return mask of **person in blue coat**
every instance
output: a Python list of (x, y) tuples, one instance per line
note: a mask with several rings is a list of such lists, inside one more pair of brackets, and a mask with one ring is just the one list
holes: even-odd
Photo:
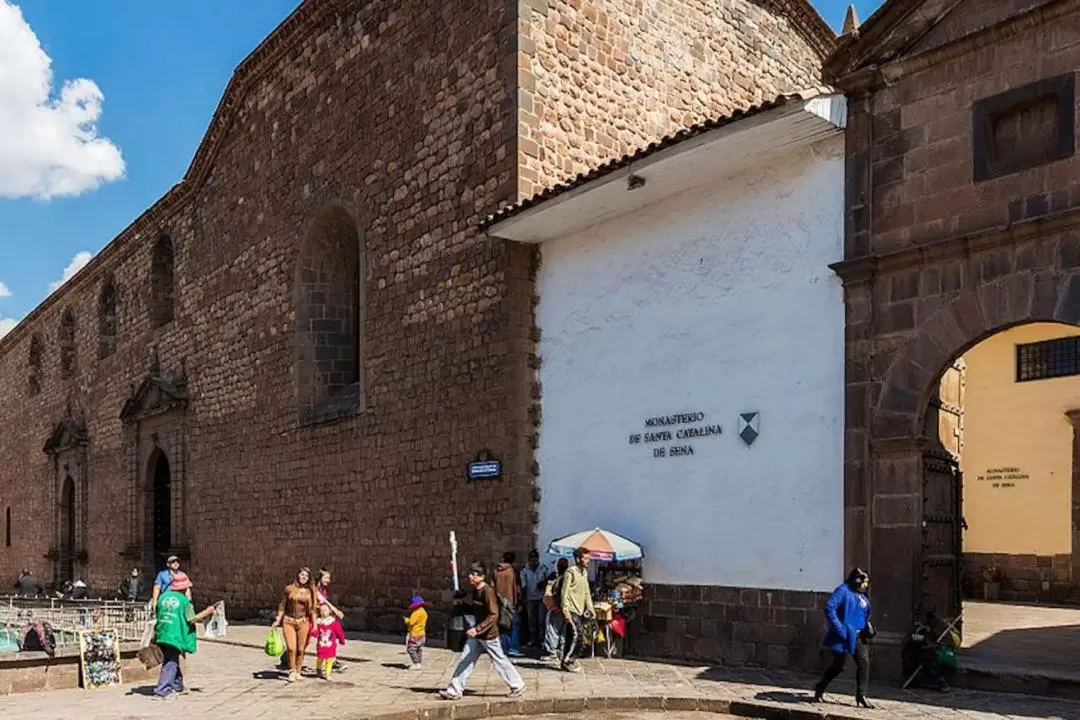
[(833, 592), (826, 604), (825, 613), (829, 627), (822, 645), (832, 653), (832, 662), (815, 688), (814, 702), (822, 702), (829, 684), (844, 671), (848, 655), (854, 657), (856, 665), (856, 704), (860, 707), (873, 708), (865, 696), (869, 674), (869, 650), (866, 643), (875, 634), (870, 622), (871, 606), (867, 595), (869, 587), (869, 575), (864, 570), (857, 568), (852, 570), (846, 581)]

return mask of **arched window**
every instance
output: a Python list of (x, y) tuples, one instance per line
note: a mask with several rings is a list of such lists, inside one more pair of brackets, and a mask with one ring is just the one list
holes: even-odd
[(41, 376), (43, 349), (43, 343), (40, 335), (35, 333), (31, 338), (29, 347), (28, 360), (28, 395), (35, 396), (41, 392)]
[(76, 322), (74, 312), (69, 307), (62, 313), (59, 333), (59, 347), (62, 377), (70, 377), (75, 373), (77, 366), (76, 337)]
[(302, 244), (296, 269), (297, 375), (298, 399), (302, 420), (318, 421), (348, 414), (362, 407), (364, 398), (363, 367), (363, 334), (365, 307), (364, 254), (356, 225), (350, 215), (339, 207), (330, 207), (319, 216)]
[(109, 274), (102, 283), (98, 301), (99, 358), (103, 359), (111, 355), (115, 351), (117, 340), (118, 325), (117, 308), (117, 290), (113, 276)]
[(166, 325), (174, 320), (175, 312), (175, 261), (173, 244), (168, 234), (162, 234), (157, 240), (152, 251), (151, 270), (151, 293), (150, 312), (152, 326), (156, 328)]

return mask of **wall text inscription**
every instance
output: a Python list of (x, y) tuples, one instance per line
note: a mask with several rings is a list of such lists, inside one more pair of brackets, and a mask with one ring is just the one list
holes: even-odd
[(640, 433), (634, 433), (629, 436), (629, 445), (652, 444), (652, 457), (657, 458), (694, 456), (694, 446), (686, 441), (719, 436), (722, 432), (721, 426), (707, 423), (705, 413), (698, 411), (646, 418), (644, 423), (645, 431)]

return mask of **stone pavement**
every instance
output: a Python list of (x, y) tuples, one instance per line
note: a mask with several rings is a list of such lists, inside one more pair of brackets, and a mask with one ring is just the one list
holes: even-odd
[[(816, 717), (817, 707), (807, 704), (812, 677), (780, 672), (696, 667), (628, 660), (587, 660), (582, 674), (565, 674), (532, 659), (517, 662), (528, 687), (524, 701), (506, 700), (506, 690), (484, 659), (470, 682), (472, 693), (459, 703), (440, 702), (432, 693), (447, 682), (456, 658), (445, 650), (427, 649), (423, 672), (405, 671), (404, 644), (351, 639), (340, 655), (348, 668), (331, 683), (310, 679), (287, 685), (261, 649), (267, 628), (252, 626), (231, 626), (227, 643), (202, 640), (189, 668), (190, 695), (160, 702), (147, 697), (152, 687), (140, 685), (90, 691), (76, 690), (0, 697), (0, 718), (32, 718), (39, 720), (144, 720), (179, 717), (248, 720), (295, 717), (311, 720), (343, 720), (392, 715), (392, 720), (457, 720), (564, 712), (563, 717), (645, 717), (646, 711), (722, 710), (749, 717)], [(881, 688), (873, 696), (879, 705), (876, 711), (856, 711), (849, 695), (832, 695), (835, 704), (824, 706), (830, 717), (877, 718), (884, 720), (1039, 718), (1074, 720), (1080, 717), (1080, 704), (1039, 698), (959, 691), (946, 695)], [(851, 686), (838, 683), (837, 691), (851, 693)]]
[(967, 601), (964, 605), (964, 662), (967, 667), (999, 673), (1024, 674), (1038, 674), (1069, 679), (1080, 684), (1080, 608), (1070, 608)]

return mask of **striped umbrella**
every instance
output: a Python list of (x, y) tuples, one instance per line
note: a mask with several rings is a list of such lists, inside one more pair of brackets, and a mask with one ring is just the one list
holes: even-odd
[(580, 532), (554, 540), (549, 544), (548, 553), (557, 556), (570, 557), (577, 548), (586, 548), (593, 558), (602, 561), (615, 561), (620, 562), (642, 559), (643, 551), (640, 545), (628, 539), (609, 531), (598, 528)]

